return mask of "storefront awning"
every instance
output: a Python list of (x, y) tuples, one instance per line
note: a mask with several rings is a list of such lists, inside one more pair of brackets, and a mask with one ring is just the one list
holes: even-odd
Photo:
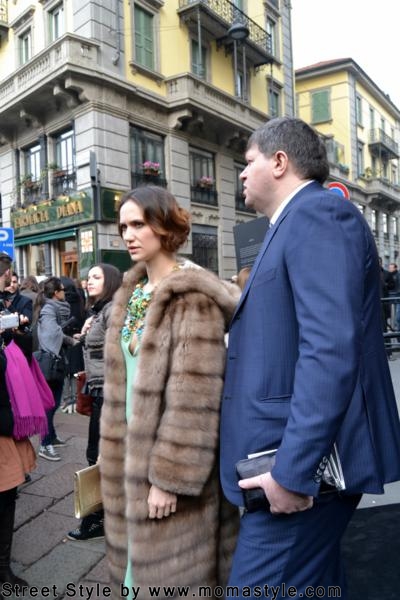
[(44, 233), (40, 233), (19, 238), (15, 239), (15, 246), (18, 247), (30, 244), (38, 244), (54, 240), (57, 240), (74, 237), (76, 234), (76, 229), (70, 229), (66, 230), (59, 230), (51, 232)]

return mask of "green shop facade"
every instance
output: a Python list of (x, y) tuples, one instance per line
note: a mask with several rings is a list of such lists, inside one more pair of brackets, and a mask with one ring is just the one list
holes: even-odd
[(121, 191), (93, 187), (61, 196), (53, 200), (44, 200), (23, 208), (14, 208), (11, 214), (11, 225), (14, 230), (16, 268), (20, 276), (34, 275), (41, 276), (63, 275), (73, 278), (86, 278), (88, 271), (92, 265), (98, 262), (105, 262), (115, 265), (123, 272), (131, 267), (131, 260), (119, 236), (116, 224), (118, 204), (122, 195)]

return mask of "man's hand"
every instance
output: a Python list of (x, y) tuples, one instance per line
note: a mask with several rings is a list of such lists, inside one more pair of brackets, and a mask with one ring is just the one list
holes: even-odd
[(177, 496), (161, 489), (154, 485), (152, 485), (150, 489), (148, 498), (149, 516), (150, 519), (167, 517), (176, 512)]
[(243, 489), (252, 489), (258, 487), (262, 488), (270, 504), (270, 513), (277, 514), (283, 513), (288, 514), (308, 510), (313, 506), (313, 497), (289, 491), (274, 480), (269, 472), (261, 475), (239, 481), (239, 486)]

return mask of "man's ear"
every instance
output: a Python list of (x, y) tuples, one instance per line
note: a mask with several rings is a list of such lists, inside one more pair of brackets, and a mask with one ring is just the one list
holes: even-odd
[(287, 170), (288, 162), (288, 158), (286, 153), (282, 151), (278, 151), (274, 154), (273, 158), (274, 162), (273, 163), (273, 171), (275, 176), (278, 177), (282, 176), (286, 171)]

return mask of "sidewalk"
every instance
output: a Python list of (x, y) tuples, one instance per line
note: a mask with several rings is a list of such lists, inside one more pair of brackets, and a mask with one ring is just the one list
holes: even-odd
[[(74, 517), (73, 496), (73, 472), (87, 466), (85, 455), (89, 418), (76, 414), (67, 415), (59, 411), (55, 419), (58, 434), (68, 442), (68, 446), (58, 449), (63, 460), (54, 463), (38, 457), (36, 470), (31, 474), (32, 482), (21, 486), (17, 504), (16, 521), (12, 555), (14, 560), (13, 567), (17, 573), (25, 578), (31, 586), (36, 586), (43, 589), (37, 593), (33, 591), (26, 598), (50, 599), (75, 598), (86, 600), (99, 600), (108, 596), (108, 576), (105, 558), (104, 540), (77, 542), (66, 539), (66, 533), (77, 526), (78, 522)], [(382, 496), (364, 496), (360, 508), (381, 504), (400, 503), (400, 481), (388, 486), (386, 494)], [(400, 405), (400, 353), (396, 353), (396, 359), (389, 362), (398, 403)], [(37, 450), (39, 442), (35, 437), (32, 442)]]
[[(87, 466), (85, 455), (89, 418), (76, 414), (65, 414), (58, 410), (55, 419), (57, 434), (68, 442), (67, 446), (58, 449), (62, 460), (54, 462), (41, 458), (37, 458), (37, 468), (31, 475), (33, 481), (20, 487), (17, 503), (15, 529), (12, 552), (14, 571), (28, 581), (29, 585), (39, 588), (38, 593), (33, 588), (30, 595), (18, 597), (31, 598), (75, 598), (95, 600), (107, 597), (107, 590), (102, 588), (107, 585), (108, 578), (106, 562), (104, 558), (105, 550), (104, 539), (79, 542), (68, 540), (65, 535), (80, 523), (74, 516), (73, 489), (73, 475), (75, 471)], [(33, 437), (32, 442), (37, 451), (39, 444), (39, 440)]]

